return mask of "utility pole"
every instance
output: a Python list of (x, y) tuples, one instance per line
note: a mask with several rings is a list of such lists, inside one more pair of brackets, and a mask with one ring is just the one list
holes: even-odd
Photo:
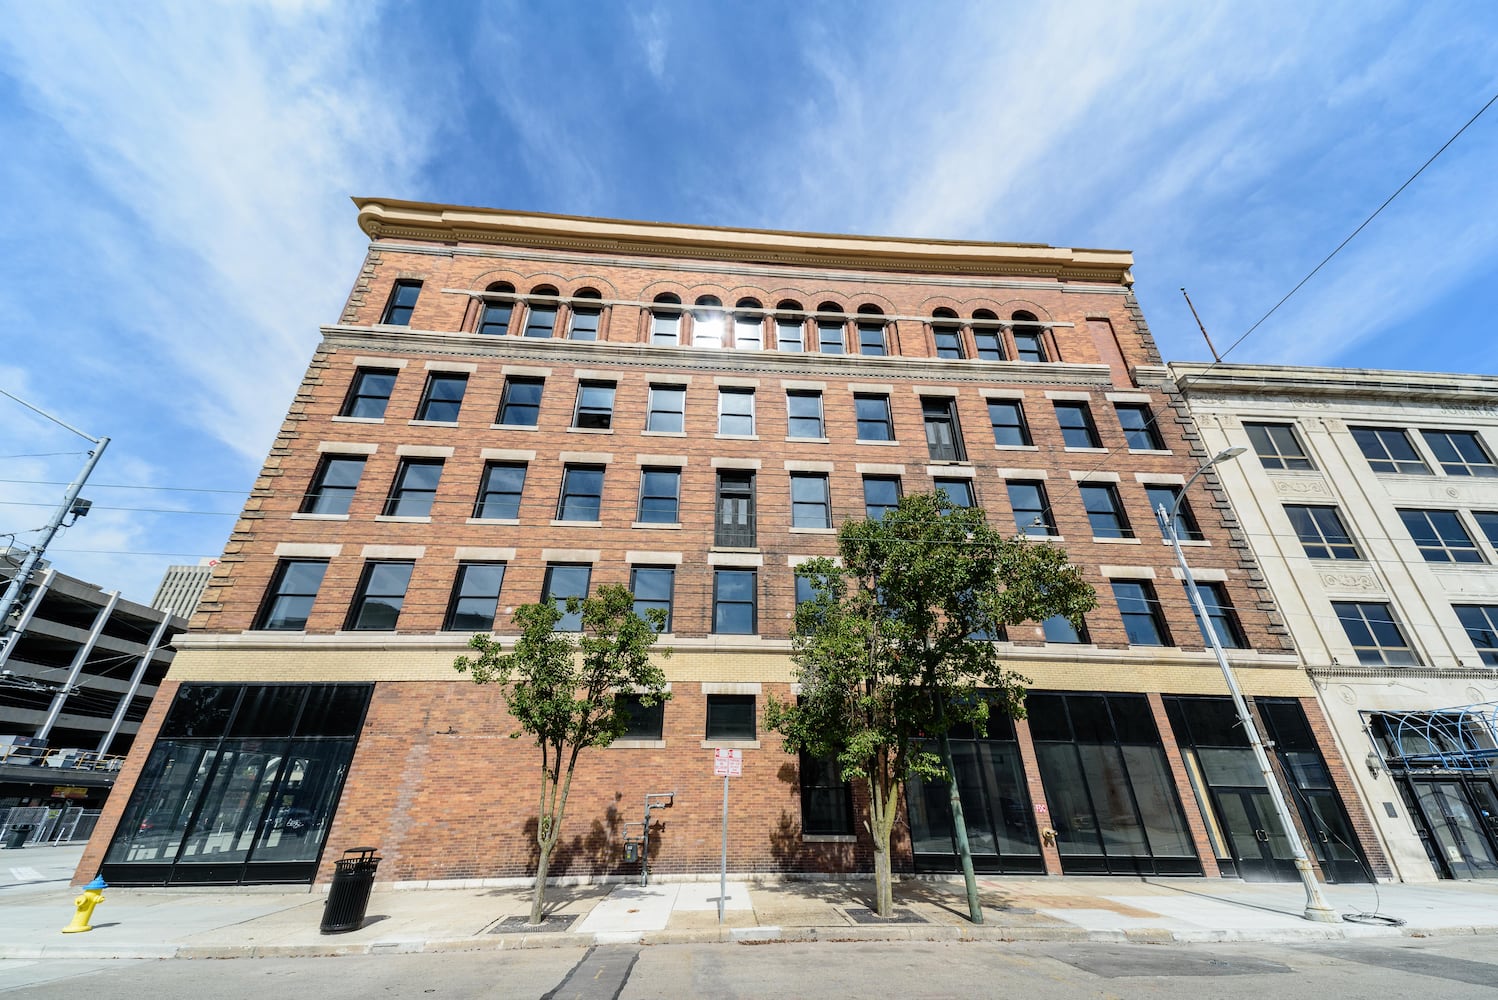
[(1214, 363), (1220, 363), (1222, 359), (1218, 353), (1210, 337), (1185, 288), (1182, 286), (1181, 291), (1201, 331), (1214, 358)]
[(83, 468), (67, 487), (61, 504), (54, 510), (37, 543), (29, 547), (28, 553), (14, 574), (0, 599), (0, 641), (8, 643), (14, 639), (10, 626), (10, 615), (20, 599), (26, 584), (34, 572), (52, 539), (64, 525), (64, 520), (70, 515), (83, 516), (88, 512), (89, 501), (79, 499), (79, 494), (109, 443), (109, 437), (96, 438), (83, 432), (36, 406), (0, 388), (0, 393), (93, 444)]

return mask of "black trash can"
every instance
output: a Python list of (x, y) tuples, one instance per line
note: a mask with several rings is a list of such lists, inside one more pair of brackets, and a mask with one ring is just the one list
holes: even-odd
[(380, 858), (375, 856), (376, 847), (357, 847), (345, 851), (343, 857), (335, 862), (335, 871), (320, 926), (321, 933), (339, 933), (357, 930), (362, 926)]
[(5, 849), (20, 849), (24, 847), (32, 832), (33, 827), (29, 825), (19, 825), (10, 829), (6, 835), (4, 845)]

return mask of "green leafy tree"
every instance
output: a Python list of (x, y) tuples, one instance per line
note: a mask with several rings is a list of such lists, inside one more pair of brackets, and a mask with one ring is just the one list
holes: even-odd
[(843, 779), (864, 781), (870, 805), (867, 824), (874, 843), (877, 913), (889, 917), (893, 907), (890, 842), (903, 786), (911, 776), (947, 781), (953, 809), (955, 850), (962, 857), (973, 921), (982, 922), (947, 734), (955, 727), (970, 724), (981, 731), (991, 709), (1022, 717), (1025, 678), (1006, 669), (992, 640), (1004, 627), (1062, 615), (1075, 623), (1096, 604), (1095, 594), (1058, 545), (1003, 535), (988, 524), (982, 508), (958, 507), (942, 491), (908, 496), (880, 519), (848, 522), (839, 531), (840, 564), (824, 557), (801, 564), (796, 571), (811, 582), (815, 597), (797, 607), (792, 644), (801, 694), (795, 704), (770, 702), (768, 723), (785, 737), (787, 749), (837, 759)]
[[(486, 634), (473, 635), (470, 645), (478, 655), (458, 657), (453, 666), (479, 684), (502, 684), (508, 710), (520, 728), (511, 737), (531, 736), (540, 752), (541, 782), (536, 838), (539, 854), (530, 924), (542, 924), (545, 887), (552, 854), (558, 842), (577, 759), (583, 748), (608, 746), (628, 729), (628, 717), (617, 701), (620, 693), (637, 693), (642, 704), (653, 705), (669, 697), (664, 673), (649, 655), (667, 621), (663, 609), (649, 609), (644, 619), (634, 611), (634, 596), (628, 588), (617, 584), (601, 586), (593, 597), (519, 606), (513, 617), (520, 634), (507, 655), (499, 641)], [(556, 626), (563, 616), (563, 602), (567, 613), (581, 612), (582, 633), (558, 632)]]

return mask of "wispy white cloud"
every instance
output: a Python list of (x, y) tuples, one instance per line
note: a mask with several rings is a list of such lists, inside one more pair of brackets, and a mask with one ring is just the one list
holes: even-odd
[(647, 9), (640, 5), (630, 7), (629, 16), (632, 27), (643, 50), (646, 65), (652, 77), (659, 81), (665, 77), (669, 50), (669, 16), (666, 10), (658, 5), (652, 5)]

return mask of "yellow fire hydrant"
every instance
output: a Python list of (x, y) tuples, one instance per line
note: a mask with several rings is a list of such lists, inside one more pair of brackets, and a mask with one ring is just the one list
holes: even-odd
[(76, 933), (92, 931), (90, 921), (93, 910), (104, 898), (102, 890), (108, 887), (101, 875), (97, 877), (85, 886), (82, 893), (75, 900), (76, 911), (71, 923), (61, 933)]

